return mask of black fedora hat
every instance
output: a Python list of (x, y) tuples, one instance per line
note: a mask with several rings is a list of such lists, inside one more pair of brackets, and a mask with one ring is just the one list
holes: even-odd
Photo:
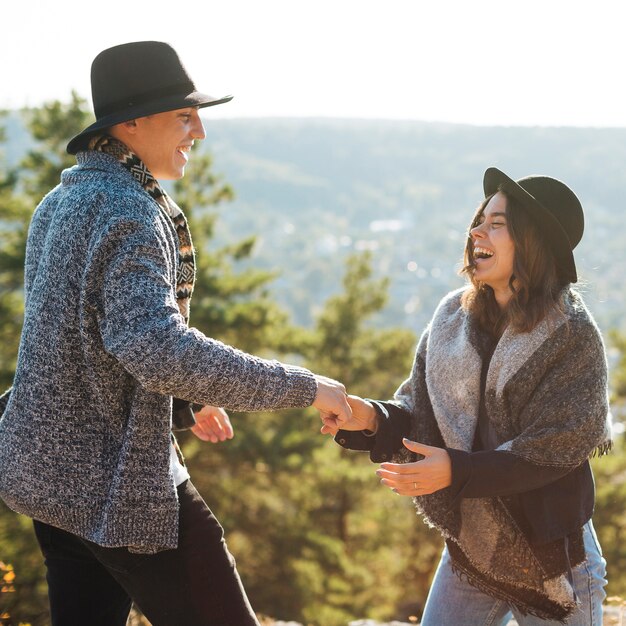
[(535, 175), (519, 179), (515, 181), (494, 166), (485, 171), (483, 185), (485, 196), (488, 197), (500, 190), (519, 199), (533, 220), (539, 227), (554, 256), (561, 278), (565, 283), (577, 282), (577, 273), (573, 255), (573, 250), (580, 241), (584, 230), (584, 217), (581, 203), (572, 190), (561, 181), (547, 176)]
[(217, 98), (198, 91), (174, 49), (168, 43), (153, 41), (144, 41), (122, 44), (105, 50), (98, 54), (92, 63), (91, 72), (92, 97), (96, 121), (68, 142), (67, 153), (74, 154), (84, 148), (89, 138), (98, 131), (129, 120), (154, 114), (193, 106), (206, 107), (230, 101), (232, 96)]

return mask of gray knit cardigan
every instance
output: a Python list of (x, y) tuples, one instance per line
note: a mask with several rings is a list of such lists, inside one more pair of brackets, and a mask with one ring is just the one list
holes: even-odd
[(316, 395), (316, 380), (309, 370), (257, 358), (213, 340), (185, 324), (175, 301), (177, 238), (172, 223), (136, 180), (112, 156), (94, 152), (79, 153), (78, 165), (62, 173), (61, 184), (46, 196), (35, 211), (28, 235), (25, 272), (25, 317), (13, 388), (0, 421), (0, 496), (14, 510), (66, 530), (106, 547), (128, 546), (132, 551), (148, 553), (177, 546), (178, 502), (170, 466), (171, 395), (195, 402), (248, 411), (309, 406)]

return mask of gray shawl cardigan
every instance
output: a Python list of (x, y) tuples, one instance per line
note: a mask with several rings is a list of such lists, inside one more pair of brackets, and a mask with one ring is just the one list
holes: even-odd
[(316, 397), (316, 381), (308, 370), (257, 358), (220, 343), (187, 326), (178, 311), (175, 294), (177, 254), (177, 237), (171, 222), (138, 182), (112, 156), (88, 151), (78, 155), (78, 165), (63, 172), (60, 184), (37, 207), (28, 234), (25, 273), (25, 316), (13, 389), (0, 422), (0, 496), (12, 509), (105, 546), (128, 546), (132, 551), (148, 553), (177, 546), (178, 502), (169, 462), (172, 394), (194, 402), (247, 411), (309, 406)]
[[(600, 333), (579, 296), (570, 290), (563, 293), (564, 313), (550, 316), (529, 333), (516, 333), (507, 328), (499, 341), (489, 365), (484, 400), (489, 419), (498, 439), (498, 450), (506, 451), (538, 466), (575, 469), (597, 451), (604, 452), (610, 445), (606, 358)], [(523, 611), (545, 618), (564, 619), (575, 607), (575, 598), (565, 569), (560, 564), (558, 542), (540, 546), (532, 543), (511, 500), (505, 497), (463, 498), (457, 503), (449, 488), (415, 499), (418, 511), (447, 538), (455, 568), (480, 588), (515, 605)], [(472, 451), (479, 411), (481, 367), (480, 334), (473, 319), (461, 306), (462, 289), (442, 299), (430, 325), (420, 340), (411, 376), (396, 392), (394, 402), (412, 415), (410, 437), (425, 444), (467, 451)], [(395, 456), (397, 462), (416, 460), (406, 449)]]

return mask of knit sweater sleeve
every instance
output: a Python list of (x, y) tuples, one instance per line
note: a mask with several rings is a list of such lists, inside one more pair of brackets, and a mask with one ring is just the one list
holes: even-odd
[(306, 369), (252, 356), (206, 336), (196, 329), (187, 327), (177, 308), (173, 286), (175, 282), (175, 246), (166, 220), (160, 216), (149, 219), (140, 214), (136, 216), (122, 216), (110, 222), (97, 244), (92, 264), (99, 295), (99, 325), (104, 349), (121, 363), (123, 367), (147, 389), (166, 395), (173, 395), (194, 402), (226, 407), (235, 410), (263, 410), (309, 406), (316, 396), (317, 384), (313, 374)]

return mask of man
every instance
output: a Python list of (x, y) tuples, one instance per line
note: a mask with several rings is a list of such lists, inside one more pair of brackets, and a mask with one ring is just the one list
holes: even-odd
[(137, 42), (109, 48), (95, 58), (92, 68), (92, 94), (97, 121), (70, 141), (67, 152), (77, 155), (78, 165), (62, 173), (61, 183), (37, 207), (29, 230), (25, 271), (25, 316), (14, 386), (2, 399), (0, 427), (0, 496), (15, 510), (32, 517), (46, 563), (53, 625), (117, 626), (125, 624), (133, 599), (155, 626), (244, 626), (257, 624), (217, 521), (196, 491), (175, 451), (171, 430), (173, 396), (176, 415), (191, 425), (189, 401), (201, 405), (193, 431), (202, 438), (215, 440), (233, 436), (226, 413), (216, 406), (253, 411), (313, 405), (326, 417), (342, 422), (350, 416), (343, 386), (304, 369), (253, 357), (209, 338), (186, 324), (194, 278), (193, 248), (185, 217), (157, 181), (182, 177), (192, 143), (206, 136), (197, 110), (229, 101), (231, 96), (217, 99), (197, 91), (173, 48), (161, 42)]

